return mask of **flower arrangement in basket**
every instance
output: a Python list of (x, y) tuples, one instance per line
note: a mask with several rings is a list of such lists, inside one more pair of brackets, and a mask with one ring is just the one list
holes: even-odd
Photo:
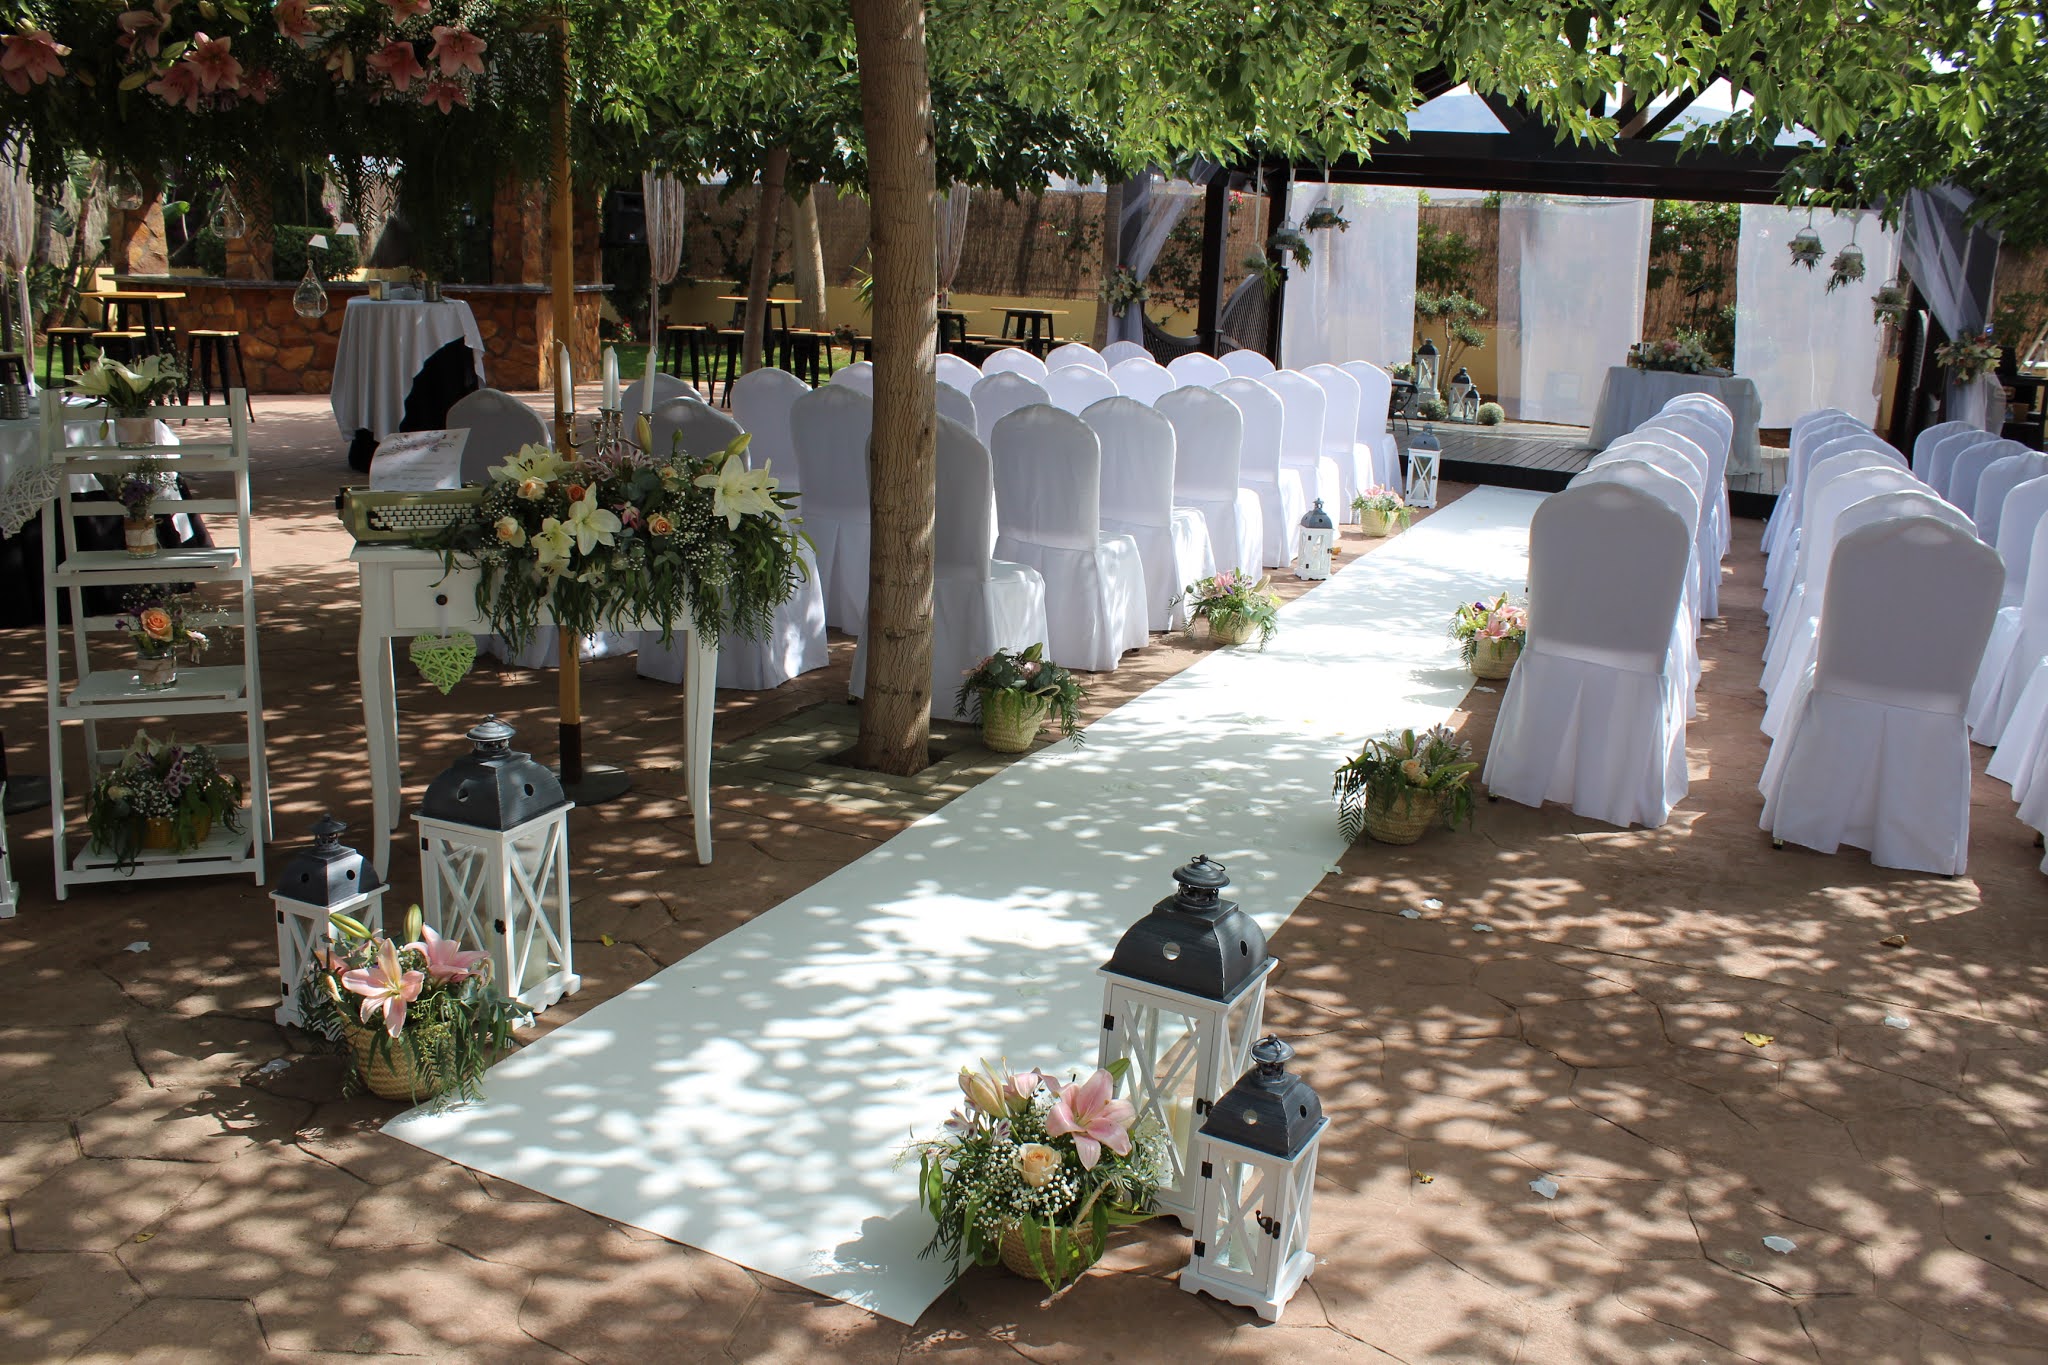
[(1825, 256), (1825, 247), (1817, 233), (1809, 226), (1800, 230), (1787, 244), (1791, 257), (1791, 262), (1795, 267), (1803, 266), (1811, 272)]
[(1368, 740), (1359, 754), (1335, 769), (1333, 792), (1338, 804), (1340, 832), (1347, 842), (1355, 842), (1362, 831), (1382, 843), (1406, 844), (1415, 842), (1433, 824), (1440, 822), (1448, 829), (1472, 820), (1470, 777), (1477, 769), (1469, 745), (1457, 739), (1447, 726), (1437, 725), (1419, 735), (1412, 729)]
[(568, 463), (541, 444), (524, 446), (494, 470), (477, 518), (453, 525), (433, 541), (450, 569), (472, 563), (482, 566), (476, 591), (476, 608), (516, 650), (532, 639), (544, 607), (563, 631), (586, 636), (602, 630), (636, 630), (656, 621), (665, 642), (685, 616), (710, 641), (729, 630), (754, 639), (766, 638), (776, 608), (793, 596), (805, 572), (798, 550), (804, 538), (793, 516), (794, 495), (782, 492), (768, 468), (747, 469), (743, 435), (714, 457), (645, 453), (628, 447)]
[(1376, 538), (1387, 536), (1397, 529), (1405, 528), (1412, 522), (1413, 510), (1398, 489), (1380, 485), (1372, 485), (1364, 489), (1352, 500), (1351, 507), (1358, 514), (1363, 532), (1368, 537)]
[(1462, 658), (1477, 677), (1497, 680), (1509, 676), (1525, 644), (1528, 624), (1526, 607), (1509, 604), (1507, 593), (1503, 592), (1491, 603), (1480, 601), (1460, 605), (1454, 611), (1448, 633), (1462, 643)]
[(1351, 221), (1333, 206), (1319, 205), (1308, 213), (1302, 222), (1303, 229), (1307, 231), (1325, 230), (1333, 227), (1340, 231), (1347, 231)]
[(989, 1069), (960, 1072), (959, 1083), (969, 1102), (947, 1119), (944, 1136), (912, 1144), (918, 1159), (920, 1200), (938, 1226), (923, 1255), (945, 1253), (956, 1267), (963, 1257), (983, 1266), (997, 1263), (1055, 1289), (1082, 1273), (1101, 1256), (1110, 1226), (1149, 1219), (1149, 1202), (1167, 1169), (1165, 1134), (1155, 1121), (1137, 1122), (1135, 1106), (1113, 1094), (1129, 1064), (1120, 1059), (1082, 1081), (1063, 1083), (1036, 1069), (1006, 1076)]
[(510, 1046), (512, 1027), (530, 1017), (526, 1009), (493, 986), (487, 953), (468, 949), (424, 924), (420, 906), (410, 907), (402, 944), (340, 913), (328, 917), (341, 936), (331, 947), (317, 950), (299, 989), (299, 1001), (308, 1029), (345, 1048), (351, 1060), (349, 1092), (363, 1087), (382, 1098), (417, 1102), (446, 1092), (473, 1099), (480, 1095), (479, 1080), (496, 1056)]
[(1149, 297), (1149, 291), (1132, 270), (1122, 267), (1104, 278), (1099, 288), (1099, 296), (1113, 316), (1123, 316), (1131, 306), (1143, 304)]
[(1866, 278), (1867, 268), (1864, 253), (1853, 240), (1832, 259), (1829, 280), (1824, 292), (1831, 293), (1837, 289)]
[(1088, 694), (1072, 672), (1045, 658), (1042, 642), (1019, 652), (999, 649), (967, 673), (955, 699), (955, 714), (970, 718), (970, 702), (981, 723), (985, 745), (996, 752), (1020, 753), (1029, 749), (1047, 718), (1057, 721), (1063, 737), (1082, 742), (1078, 707)]
[(1948, 370), (1952, 381), (1959, 384), (1969, 383), (1994, 369), (1999, 361), (2001, 353), (1999, 346), (1989, 337), (1965, 337), (1944, 342), (1936, 348), (1935, 356), (1937, 364)]
[(1185, 588), (1179, 600), (1187, 601), (1190, 622), (1207, 620), (1213, 638), (1222, 645), (1243, 644), (1256, 630), (1262, 650), (1277, 628), (1278, 595), (1270, 591), (1270, 578), (1255, 578), (1235, 568), (1203, 579)]
[(139, 730), (114, 768), (96, 779), (88, 795), (87, 815), (91, 853), (113, 852), (118, 867), (132, 870), (144, 850), (187, 853), (204, 842), (216, 826), (237, 831), (243, 790), (238, 779), (221, 771), (215, 754), (205, 745), (182, 745), (173, 740), (158, 741)]

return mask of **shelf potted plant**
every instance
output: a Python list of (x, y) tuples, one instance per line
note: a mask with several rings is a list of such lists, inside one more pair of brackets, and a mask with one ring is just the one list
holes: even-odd
[(980, 720), (984, 745), (998, 753), (1020, 753), (1030, 749), (1047, 719), (1056, 719), (1063, 737), (1081, 741), (1078, 706), (1087, 693), (1070, 671), (1045, 658), (1042, 642), (1019, 652), (1000, 650), (982, 660), (965, 678), (956, 696), (955, 714), (972, 719), (969, 705)]
[[(104, 355), (67, 381), (71, 392), (105, 404), (111, 410), (114, 441), (121, 448), (149, 447), (155, 444), (155, 421), (147, 416), (148, 408), (165, 403), (182, 391), (186, 376), (174, 358), (164, 355), (152, 355), (141, 360), (132, 368)], [(109, 434), (103, 424), (101, 436)]]
[(1352, 501), (1352, 509), (1358, 514), (1363, 534), (1369, 538), (1382, 538), (1408, 526), (1412, 520), (1413, 512), (1398, 489), (1373, 484), (1362, 490)]
[(1521, 653), (1527, 634), (1527, 609), (1509, 603), (1507, 594), (1503, 592), (1491, 603), (1476, 601), (1455, 608), (1449, 633), (1462, 643), (1462, 658), (1477, 678), (1496, 681), (1509, 677)]
[(1121, 1058), (1082, 1081), (1061, 1082), (1035, 1069), (1011, 1075), (963, 1069), (958, 1080), (968, 1102), (947, 1119), (943, 1136), (912, 1144), (919, 1163), (920, 1202), (938, 1224), (924, 1255), (945, 1253), (956, 1267), (963, 1258), (982, 1265), (996, 1264), (1055, 1289), (1080, 1275), (1101, 1256), (1111, 1226), (1146, 1220), (1154, 1192), (1167, 1169), (1165, 1134), (1155, 1121), (1139, 1122), (1134, 1106), (1114, 1093), (1129, 1064)]
[(213, 624), (215, 614), (198, 610), (190, 594), (145, 590), (132, 593), (127, 599), (116, 627), (128, 634), (137, 651), (137, 686), (146, 691), (162, 691), (176, 683), (178, 661), (181, 654), (195, 663), (212, 641), (210, 636), (198, 626)]
[(124, 547), (128, 555), (138, 558), (153, 557), (158, 551), (157, 525), (153, 510), (155, 502), (164, 492), (164, 470), (158, 462), (144, 459), (117, 476), (101, 476), (101, 485), (123, 508)]
[(1472, 811), (1470, 777), (1477, 769), (1469, 745), (1458, 740), (1446, 726), (1438, 725), (1418, 735), (1414, 730), (1391, 732), (1366, 742), (1360, 753), (1336, 769), (1333, 792), (1338, 804), (1340, 831), (1347, 842), (1355, 842), (1362, 831), (1383, 844), (1414, 844), (1431, 825), (1441, 822), (1448, 828), (1470, 822)]
[(221, 771), (215, 754), (206, 746), (156, 740), (138, 731), (115, 767), (95, 780), (88, 797), (87, 819), (92, 853), (112, 852), (119, 867), (132, 870), (144, 850), (183, 854), (199, 847), (217, 826), (237, 831), (242, 793), (240, 780)]
[(1187, 601), (1190, 623), (1207, 620), (1212, 638), (1219, 644), (1229, 646), (1246, 642), (1256, 630), (1262, 650), (1277, 627), (1278, 595), (1270, 591), (1270, 578), (1255, 578), (1236, 569), (1201, 579), (1184, 590), (1181, 600)]
[(417, 1102), (443, 1094), (478, 1099), (481, 1077), (498, 1055), (510, 1047), (512, 1029), (531, 1015), (493, 985), (487, 952), (467, 949), (424, 924), (420, 905), (409, 909), (402, 944), (338, 912), (328, 917), (340, 937), (315, 953), (298, 994), (307, 1028), (343, 1048), (350, 1060), (349, 1093), (363, 1087), (381, 1098)]

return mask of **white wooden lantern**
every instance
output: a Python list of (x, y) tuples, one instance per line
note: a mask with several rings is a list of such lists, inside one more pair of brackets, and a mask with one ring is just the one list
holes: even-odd
[(1252, 1309), (1268, 1321), (1278, 1322), (1289, 1299), (1314, 1268), (1314, 1257), (1307, 1247), (1319, 1139), (1327, 1123), (1317, 1094), (1300, 1078), (1285, 1071), (1294, 1049), (1271, 1035), (1252, 1047), (1254, 1067), (1216, 1103), (1197, 1137), (1193, 1156), (1198, 1198), (1192, 1257), (1180, 1276), (1180, 1287)]
[(475, 749), (430, 784), (416, 819), (420, 832), (424, 916), (440, 934), (489, 953), (497, 988), (537, 1012), (581, 987), (573, 966), (567, 817), (573, 807), (552, 770), (510, 747), (514, 731), (493, 715), (467, 733)]
[(1426, 423), (1424, 432), (1411, 438), (1408, 449), (1409, 462), (1404, 500), (1412, 507), (1433, 508), (1435, 504), (1441, 448), (1440, 441)]
[(1332, 550), (1336, 536), (1336, 528), (1320, 497), (1312, 509), (1301, 518), (1297, 534), (1298, 543), (1293, 568), (1297, 577), (1304, 580), (1327, 580), (1331, 575)]
[(280, 1003), (275, 1012), (277, 1023), (305, 1026), (297, 995), (313, 952), (332, 937), (331, 916), (339, 912), (375, 931), (382, 928), (382, 900), (386, 890), (371, 860), (338, 842), (347, 825), (326, 814), (312, 827), (314, 842), (287, 863), (271, 895), (275, 906), (280, 974)]
[(1197, 1125), (1214, 1100), (1249, 1063), (1250, 1049), (1261, 1028), (1265, 982), (1274, 965), (1258, 923), (1219, 893), (1229, 883), (1223, 865), (1200, 856), (1172, 874), (1181, 887), (1125, 932), (1109, 962), (1103, 965), (1104, 997), (1098, 1064), (1106, 1069), (1120, 1057), (1129, 1063), (1123, 1094), (1136, 1108), (1139, 1121), (1157, 1121), (1168, 1134), (1171, 1169), (1157, 1191), (1154, 1207), (1191, 1227), (1197, 1210), (1189, 1160)]

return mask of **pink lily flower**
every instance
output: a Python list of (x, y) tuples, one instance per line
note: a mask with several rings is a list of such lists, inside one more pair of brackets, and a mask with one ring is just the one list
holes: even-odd
[(384, 0), (392, 14), (394, 22), (401, 23), (410, 18), (428, 13), (431, 8), (431, 0)]
[(467, 69), (480, 76), (486, 73), (481, 55), (487, 48), (485, 41), (463, 27), (436, 25), (432, 30), (435, 41), (429, 56), (439, 63), (441, 75), (451, 77)]
[(1104, 1146), (1119, 1155), (1128, 1155), (1131, 1148), (1129, 1129), (1137, 1115), (1129, 1101), (1113, 1097), (1113, 1079), (1107, 1070), (1099, 1069), (1084, 1082), (1064, 1089), (1047, 1116), (1046, 1129), (1049, 1136), (1073, 1135), (1076, 1152), (1086, 1170), (1095, 1168)]
[(361, 1022), (369, 1023), (374, 1015), (382, 1011), (386, 1032), (394, 1039), (400, 1036), (404, 1026), (408, 1004), (418, 998), (425, 981), (424, 973), (416, 970), (402, 970), (396, 947), (387, 939), (379, 941), (376, 961), (367, 967), (349, 971), (342, 979), (342, 987), (363, 997), (360, 1013)]
[(487, 952), (480, 950), (461, 950), (458, 940), (442, 937), (430, 926), (422, 925), (420, 941), (406, 945), (409, 950), (422, 952), (426, 976), (437, 983), (450, 983), (462, 981), (473, 975), (476, 967), (488, 957)]
[(135, 58), (138, 46), (150, 59), (159, 56), (162, 36), (168, 24), (171, 10), (175, 7), (176, 0), (155, 0), (154, 9), (130, 9), (118, 17), (117, 24), (121, 31), (116, 43), (131, 60)]
[(468, 107), (467, 93), (458, 81), (445, 77), (437, 77), (427, 82), (422, 89), (421, 104), (435, 106), (444, 114), (449, 113), (454, 106)]
[(273, 14), (279, 35), (300, 42), (318, 34), (321, 25), (309, 13), (309, 0), (279, 0)]
[(182, 62), (193, 66), (204, 91), (210, 94), (218, 90), (234, 90), (239, 88), (243, 72), (242, 64), (231, 54), (232, 38), (211, 38), (203, 33), (197, 33)]
[(1045, 1087), (1056, 1097), (1060, 1091), (1060, 1085), (1057, 1079), (1034, 1068), (1027, 1071), (1013, 1074), (1008, 1079), (1005, 1086), (1006, 1098), (1018, 1106), (1028, 1104), (1041, 1086)]
[(47, 31), (31, 30), (23, 33), (6, 35), (0, 42), (5, 46), (4, 55), (0, 55), (0, 78), (17, 93), (26, 93), (30, 86), (64, 74), (61, 58), (69, 54), (71, 49), (57, 43)]
[(397, 90), (405, 92), (414, 79), (426, 76), (425, 68), (419, 61), (412, 43), (398, 38), (367, 58), (367, 66), (386, 76)]
[(198, 112), (202, 92), (198, 74), (189, 64), (181, 61), (172, 65), (160, 78), (146, 85), (145, 89), (174, 107), (181, 106), (191, 112)]

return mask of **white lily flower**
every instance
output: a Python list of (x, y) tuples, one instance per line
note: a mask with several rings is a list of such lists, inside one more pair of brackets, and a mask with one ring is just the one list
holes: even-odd
[(716, 473), (698, 476), (694, 481), (697, 486), (711, 489), (714, 495), (713, 514), (726, 517), (729, 529), (735, 529), (743, 516), (753, 514), (773, 515), (779, 508), (773, 496), (780, 483), (771, 475), (768, 462), (758, 470), (748, 470), (740, 453), (731, 453)]
[(565, 465), (561, 458), (546, 446), (536, 443), (523, 446), (507, 458), (505, 462), (491, 471), (493, 480), (521, 483), (529, 479), (551, 482), (559, 476)]
[(543, 520), (542, 528), (531, 536), (530, 542), (535, 551), (537, 567), (544, 573), (555, 573), (566, 569), (574, 542), (570, 533), (558, 518), (548, 517)]
[(597, 545), (612, 546), (622, 525), (618, 516), (598, 504), (593, 493), (587, 490), (582, 498), (571, 500), (566, 528), (574, 536), (579, 552), (588, 556)]

